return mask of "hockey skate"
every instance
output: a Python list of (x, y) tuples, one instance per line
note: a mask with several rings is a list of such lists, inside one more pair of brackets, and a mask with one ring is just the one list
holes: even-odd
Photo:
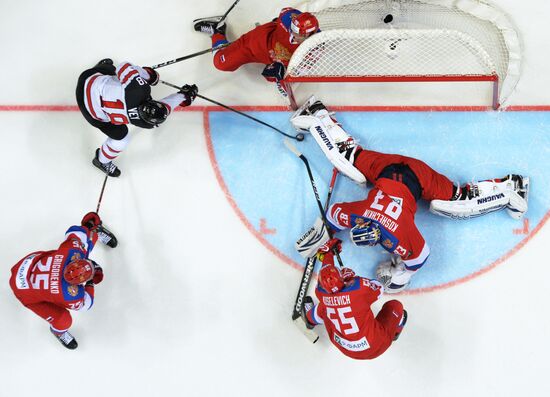
[(514, 183), (514, 191), (517, 195), (512, 195), (510, 202), (507, 208), (507, 212), (513, 219), (520, 220), (528, 209), (528, 203), (529, 187), (530, 181), (529, 177), (513, 174), (512, 174), (507, 177)]
[(50, 330), (53, 335), (59, 340), (62, 345), (68, 349), (73, 350), (77, 348), (78, 344), (75, 338), (67, 331), (66, 331), (59, 333), (55, 331), (50, 327)]
[(103, 225), (101, 225), (97, 227), (98, 238), (100, 242), (112, 248), (113, 248), (117, 247), (118, 243), (116, 236)]
[(407, 311), (405, 310), (403, 310), (403, 316), (398, 326), (397, 332), (396, 333), (393, 339), (393, 341), (396, 341), (399, 337), (406, 324), (408, 316)]
[(307, 318), (306, 313), (314, 307), (314, 303), (312, 297), (307, 295), (304, 299), (302, 307), (301, 315), (304, 322), (307, 328), (311, 330), (315, 327), (315, 324), (310, 323), (308, 319)]
[(217, 33), (225, 36), (226, 32), (226, 27), (225, 20), (221, 20), (222, 16), (217, 16), (215, 17), (201, 18), (193, 21), (194, 30), (200, 32), (207, 34), (210, 36), (212, 36)]
[(92, 164), (106, 174), (111, 177), (119, 177), (121, 173), (121, 172), (118, 167), (111, 162), (105, 163), (101, 163), (99, 160), (99, 149), (100, 151), (99, 147), (96, 151), (95, 156), (92, 162)]

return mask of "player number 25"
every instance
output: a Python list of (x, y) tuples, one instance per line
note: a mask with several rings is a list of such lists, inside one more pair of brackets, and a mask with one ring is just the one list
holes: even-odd
[[(41, 260), (37, 263), (37, 267), (40, 271), (45, 273), (38, 274), (34, 273), (32, 279), (31, 277), (31, 282), (34, 289), (48, 289), (49, 283), (49, 275), (48, 273), (51, 267), (52, 262), (52, 258), (50, 256), (44, 265)], [(43, 286), (40, 285), (43, 283)]]
[(386, 214), (392, 218), (392, 219), (397, 220), (402, 212), (402, 207), (396, 202), (392, 200), (388, 203), (385, 209), (383, 205), (379, 204), (379, 201), (385, 197), (382, 191), (378, 191), (375, 197), (373, 202), (370, 207), (375, 209)]
[[(327, 308), (327, 315), (328, 317), (334, 325), (338, 332), (342, 332), (342, 326), (345, 325), (349, 325), (349, 327), (343, 331), (343, 333), (347, 335), (355, 333), (359, 331), (357, 323), (353, 316), (347, 317), (346, 318), (346, 314), (351, 312), (351, 306), (346, 306), (335, 309), (331, 307)], [(337, 316), (334, 315), (337, 313)]]

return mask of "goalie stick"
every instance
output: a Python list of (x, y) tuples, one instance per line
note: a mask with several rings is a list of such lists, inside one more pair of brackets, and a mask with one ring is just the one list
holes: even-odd
[[(292, 319), (295, 325), (314, 343), (318, 340), (319, 336), (312, 330), (308, 329), (302, 320), (301, 315), (303, 305), (303, 301), (306, 295), (310, 285), (316, 261), (316, 255), (307, 260), (299, 287), (292, 314)], [(324, 208), (325, 212), (327, 210), (338, 173), (338, 169), (334, 168)]]
[[(288, 149), (294, 153), (298, 157), (302, 160), (306, 167), (309, 177), (310, 181), (316, 200), (324, 225), (330, 238), (332, 238), (333, 234), (329, 226), (329, 223), (326, 217), (325, 211), (323, 209), (317, 189), (309, 163), (306, 157), (287, 139), (285, 139), (284, 142)], [(340, 267), (344, 267), (344, 266), (338, 251), (335, 248), (333, 251), (337, 258)]]

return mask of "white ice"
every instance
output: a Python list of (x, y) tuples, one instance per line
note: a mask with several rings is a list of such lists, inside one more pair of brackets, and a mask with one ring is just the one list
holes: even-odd
[[(289, 316), (301, 273), (281, 262), (252, 236), (233, 211), (219, 187), (207, 155), (201, 112), (178, 112), (159, 130), (138, 132), (118, 162), (124, 173), (121, 179), (108, 181), (100, 213), (107, 223), (115, 223), (121, 246), (113, 251), (99, 246), (92, 256), (105, 267), (106, 280), (97, 287), (95, 307), (89, 312), (75, 315), (72, 329), (80, 344), (77, 351), (64, 350), (51, 336), (46, 323), (21, 306), (8, 287), (9, 269), (20, 257), (35, 250), (56, 248), (67, 227), (95, 208), (103, 176), (89, 164), (94, 150), (104, 137), (85, 122), (79, 112), (0, 112), (2, 151), (0, 254), (2, 269), (0, 277), (0, 397), (77, 395), (84, 396), (310, 396), (338, 395), (409, 396), (550, 396), (550, 387), (546, 379), (550, 324), (547, 281), (550, 274), (546, 252), (550, 239), (548, 227), (543, 227), (524, 248), (495, 269), (467, 283), (438, 292), (401, 297), (411, 316), (401, 339), (385, 354), (372, 362), (356, 362), (341, 355), (321, 333), (321, 341), (311, 346), (292, 324)], [(0, 105), (74, 105), (74, 89), (79, 73), (105, 56), (150, 65), (207, 48), (210, 41), (190, 28), (193, 18), (223, 14), (231, 1), (114, 1), (22, 0), (3, 4), (0, 20), (0, 51), (2, 55)], [(517, 105), (550, 105), (548, 21), (550, 6), (543, 0), (518, 1), (500, 0), (496, 3), (511, 15), (523, 36), (525, 60), (522, 78), (510, 103)], [(207, 96), (232, 105), (283, 105), (276, 92), (259, 77), (260, 66), (249, 65), (232, 74), (215, 71), (208, 55), (161, 69), (162, 79), (178, 84), (194, 81)], [(277, 15), (279, 9), (296, 2), (242, 0), (231, 14), (229, 34), (234, 37)], [(155, 97), (172, 92), (167, 87), (155, 88)]]

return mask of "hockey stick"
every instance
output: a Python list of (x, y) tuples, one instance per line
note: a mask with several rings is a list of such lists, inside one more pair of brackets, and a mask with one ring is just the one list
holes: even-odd
[(99, 211), (103, 195), (106, 186), (107, 178), (108, 180), (108, 175), (106, 175), (103, 183), (99, 198), (97, 206), (96, 213), (99, 213)]
[[(152, 69), (156, 69), (189, 59), (208, 53), (216, 51), (228, 46), (232, 43), (226, 43), (218, 46), (201, 51), (181, 57), (155, 65), (151, 66)], [(241, 0), (236, 0), (221, 18), (219, 22), (221, 22), (225, 20), (229, 14), (237, 4)]]
[[(318, 336), (314, 331), (307, 328), (303, 322), (300, 322), (303, 305), (303, 300), (307, 294), (311, 280), (316, 261), (316, 255), (307, 260), (299, 287), (292, 315), (292, 319), (296, 326), (314, 343), (318, 340)], [(326, 200), (324, 209), (327, 210), (335, 183), (338, 172), (337, 168), (334, 168)]]
[[(323, 222), (329, 236), (331, 238), (334, 236), (329, 226), (329, 223), (326, 217), (325, 211), (323, 209), (315, 182), (313, 176), (312, 172), (307, 159), (289, 140), (285, 139), (284, 143), (290, 151), (291, 151), (304, 162), (310, 179), (311, 184), (316, 200)], [(344, 267), (343, 263), (339, 254), (337, 250), (332, 250), (336, 256), (339, 263), (340, 267)]]
[[(201, 95), (197, 93), (197, 97), (217, 105), (234, 112), (259, 123), (270, 128), (283, 135), (289, 138), (299, 141), (304, 141), (304, 133), (299, 133), (295, 136), (290, 135), (277, 128), (258, 119), (248, 115), (233, 108), (211, 99)], [(160, 82), (166, 85), (179, 90), (182, 88), (180, 87), (162, 80)]]
[(220, 22), (225, 20), (226, 19), (228, 15), (239, 2), (241, 0), (236, 0), (226, 12), (222, 17), (220, 20)]
[(155, 65), (151, 66), (152, 69), (155, 69), (170, 65), (179, 62), (192, 58), (208, 53), (216, 51), (225, 47), (229, 46), (231, 43), (226, 43), (218, 46), (194, 53), (178, 58), (168, 61)]

